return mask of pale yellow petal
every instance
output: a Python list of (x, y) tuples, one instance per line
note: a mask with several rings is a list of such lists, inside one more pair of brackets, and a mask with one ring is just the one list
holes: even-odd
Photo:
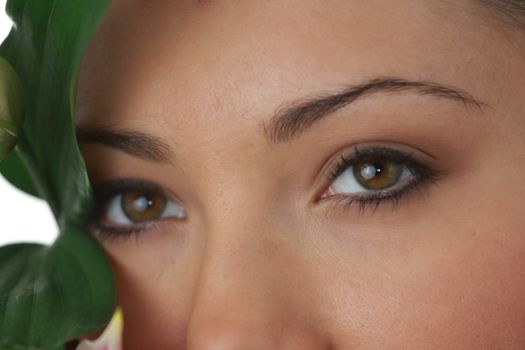
[(77, 348), (77, 350), (122, 350), (122, 343), (123, 321), (123, 314), (121, 309), (117, 308), (110, 322), (104, 331), (98, 339), (93, 341), (85, 340), (81, 342)]

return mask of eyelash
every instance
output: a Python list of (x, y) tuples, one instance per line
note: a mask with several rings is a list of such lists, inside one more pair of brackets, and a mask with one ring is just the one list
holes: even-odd
[[(400, 200), (413, 191), (421, 189), (427, 185), (435, 183), (443, 173), (419, 162), (413, 155), (382, 147), (373, 147), (361, 149), (356, 146), (351, 156), (341, 156), (327, 177), (327, 181), (331, 184), (338, 176), (357, 163), (371, 159), (393, 161), (408, 168), (414, 177), (408, 184), (391, 190), (370, 191), (369, 195), (353, 195), (337, 194), (321, 198), (319, 202), (329, 201), (331, 209), (341, 209), (345, 211), (358, 204), (360, 214), (371, 208), (374, 213), (379, 206), (390, 202), (395, 209), (399, 204)], [(172, 197), (159, 186), (147, 181), (134, 179), (122, 179), (95, 187), (95, 203), (88, 224), (88, 231), (97, 236), (103, 241), (129, 238), (133, 236), (137, 238), (144, 232), (158, 229), (159, 224), (155, 221), (121, 227), (108, 227), (102, 224), (100, 219), (110, 200), (116, 196), (127, 192), (134, 191), (164, 196), (168, 198)]]
[(158, 223), (154, 221), (126, 226), (120, 227), (108, 227), (102, 224), (100, 219), (110, 200), (116, 196), (128, 192), (134, 191), (163, 196), (167, 198), (171, 197), (168, 193), (159, 186), (145, 180), (129, 179), (123, 179), (101, 184), (94, 189), (95, 196), (95, 203), (92, 210), (88, 224), (88, 231), (95, 235), (103, 241), (113, 241), (121, 238), (123, 239), (133, 237), (139, 238), (141, 234), (147, 231), (158, 229)]
[(414, 177), (407, 185), (397, 187), (392, 190), (372, 191), (367, 195), (354, 195), (336, 194), (322, 198), (319, 202), (331, 201), (330, 209), (334, 209), (339, 208), (345, 211), (358, 204), (359, 214), (363, 214), (367, 210), (371, 208), (374, 213), (380, 205), (390, 203), (394, 209), (398, 207), (400, 200), (413, 191), (422, 189), (428, 185), (435, 184), (440, 177), (445, 174), (440, 171), (423, 164), (412, 155), (388, 148), (380, 147), (373, 147), (362, 149), (355, 146), (353, 154), (349, 156), (340, 156), (339, 160), (336, 164), (334, 169), (328, 175), (327, 180), (330, 184), (348, 169), (357, 163), (368, 160), (382, 160), (393, 161), (408, 168)]

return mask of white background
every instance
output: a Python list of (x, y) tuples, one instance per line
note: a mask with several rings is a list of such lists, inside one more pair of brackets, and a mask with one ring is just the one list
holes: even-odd
[[(0, 246), (10, 243), (19, 242), (29, 242), (50, 243), (56, 238), (58, 230), (50, 210), (45, 201), (34, 198), (19, 191), (12, 186), (4, 179), (0, 175)], [(0, 0), (0, 43), (6, 37), (11, 27), (12, 23), (5, 13), (5, 6), (6, 0)]]

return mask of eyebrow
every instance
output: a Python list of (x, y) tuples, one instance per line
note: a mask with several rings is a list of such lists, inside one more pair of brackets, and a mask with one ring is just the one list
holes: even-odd
[[(361, 84), (348, 87), (341, 92), (289, 103), (278, 109), (270, 120), (269, 126), (263, 125), (266, 136), (270, 143), (276, 143), (289, 142), (317, 122), (330, 115), (337, 110), (347, 106), (359, 99), (378, 93), (397, 93), (409, 91), (420, 94), (443, 98), (463, 103), (466, 107), (474, 106), (480, 109), (487, 104), (475, 98), (467, 92), (461, 89), (427, 81), (409, 81), (404, 79), (387, 77), (373, 79)], [(128, 130), (114, 129), (110, 127), (84, 128), (79, 127), (76, 131), (77, 139), (79, 143), (91, 144), (98, 143), (118, 150), (135, 157), (153, 162), (170, 163), (174, 157), (169, 145), (161, 139), (144, 133)]]
[(77, 139), (79, 143), (92, 144), (98, 143), (123, 152), (132, 156), (145, 160), (155, 162), (166, 163), (171, 162), (173, 158), (173, 154), (168, 144), (162, 140), (156, 137), (139, 132), (127, 130), (122, 130), (100, 127), (102, 128), (77, 128), (76, 133)]
[(344, 88), (342, 92), (327, 95), (288, 104), (278, 110), (270, 120), (269, 125), (263, 124), (266, 136), (270, 143), (277, 143), (288, 142), (299, 135), (315, 123), (339, 109), (345, 107), (361, 98), (379, 93), (396, 93), (410, 91), (422, 95), (426, 95), (453, 100), (463, 103), (466, 107), (474, 106), (480, 109), (488, 104), (476, 99), (466, 91), (450, 86), (446, 86), (435, 82), (423, 81), (409, 81), (404, 79), (392, 77), (380, 77), (368, 81), (364, 83)]

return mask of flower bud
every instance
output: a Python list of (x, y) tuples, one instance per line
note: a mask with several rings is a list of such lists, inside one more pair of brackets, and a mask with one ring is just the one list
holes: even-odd
[(24, 114), (24, 110), (22, 90), (22, 84), (17, 74), (11, 65), (4, 58), (0, 56), (0, 160), (11, 150), (15, 147), (20, 130), (22, 126)]

